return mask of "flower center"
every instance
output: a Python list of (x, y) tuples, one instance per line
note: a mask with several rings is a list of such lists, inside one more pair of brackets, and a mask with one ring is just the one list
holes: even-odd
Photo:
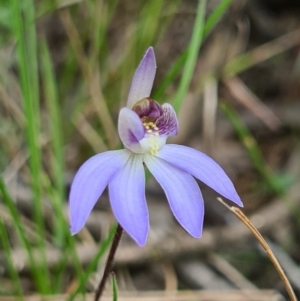
[(160, 148), (159, 130), (155, 123), (154, 124), (151, 120), (150, 122), (143, 122), (143, 125), (146, 131), (147, 135), (149, 150), (150, 154), (154, 156), (154, 154), (155, 156)]
[(160, 149), (162, 148), (166, 141), (166, 137), (162, 137), (159, 131), (159, 127), (157, 124), (158, 120), (162, 117), (163, 113), (162, 106), (156, 102), (152, 99), (148, 97), (140, 100), (133, 106), (132, 110), (137, 113), (144, 127), (145, 131), (144, 138), (140, 140), (140, 144), (142, 147), (143, 151), (155, 156)]

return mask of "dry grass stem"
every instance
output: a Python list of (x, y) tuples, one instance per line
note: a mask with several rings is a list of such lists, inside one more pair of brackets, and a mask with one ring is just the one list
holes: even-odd
[(265, 240), (260, 233), (252, 223), (239, 208), (227, 205), (222, 199), (223, 198), (217, 197), (218, 201), (226, 207), (238, 217), (248, 228), (259, 242), (267, 254), (277, 271), (284, 284), (291, 301), (297, 301), (297, 299), (292, 287), (289, 281), (279, 263), (277, 259), (269, 246)]
[[(300, 41), (299, 37), (300, 35), (300, 29), (297, 29), (269, 42), (262, 45), (228, 62), (224, 67), (224, 73), (225, 77), (231, 76), (235, 75), (237, 70), (231, 68), (234, 64), (238, 61), (244, 58), (241, 57), (247, 57), (247, 61), (250, 65), (245, 65), (244, 69), (248, 69), (251, 66), (253, 66), (263, 62), (273, 57), (298, 45), (299, 45)], [(238, 70), (239, 72), (243, 70)]]
[(218, 84), (216, 79), (212, 77), (205, 82), (204, 87), (203, 111), (203, 131), (204, 137), (206, 144), (206, 149), (210, 154), (213, 149), (213, 143), (215, 135), (216, 125), (217, 112), (218, 100)]
[(76, 117), (77, 118), (71, 118), (73, 123), (84, 138), (85, 138), (96, 153), (106, 151), (107, 147), (101, 137), (89, 123), (86, 119), (84, 115), (80, 113), (78, 113)]
[(223, 80), (225, 85), (236, 100), (238, 101), (247, 108), (271, 130), (275, 131), (282, 126), (283, 123), (281, 121), (270, 108), (265, 105), (257, 96), (253, 94), (245, 84), (237, 77), (231, 77)]

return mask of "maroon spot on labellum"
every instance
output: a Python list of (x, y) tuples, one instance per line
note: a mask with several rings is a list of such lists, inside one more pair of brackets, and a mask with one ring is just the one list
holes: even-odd
[(163, 113), (162, 107), (156, 102), (153, 99), (149, 98), (144, 98), (136, 103), (133, 107), (132, 110), (136, 112), (143, 122), (155, 122)]

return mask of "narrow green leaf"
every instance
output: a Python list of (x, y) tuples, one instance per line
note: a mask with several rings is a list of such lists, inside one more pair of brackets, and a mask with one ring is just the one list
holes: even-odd
[[(154, 98), (157, 99), (161, 98), (165, 90), (169, 85), (175, 78), (179, 73), (181, 69), (184, 65), (187, 59), (189, 51), (189, 47), (179, 56), (170, 69), (156, 91), (154, 91)], [(203, 38), (206, 38), (225, 12), (226, 10), (233, 0), (222, 0), (210, 15), (205, 23), (204, 27), (203, 28), (203, 33), (199, 33), (199, 35), (203, 34)]]
[(3, 250), (4, 255), (6, 264), (11, 281), (12, 279), (13, 287), (13, 294), (17, 296), (20, 300), (24, 300), (22, 291), (22, 287), (20, 281), (19, 276), (12, 259), (12, 252), (8, 235), (3, 219), (0, 214), (0, 239)]
[(203, 36), (204, 21), (205, 17), (206, 0), (201, 0), (198, 5), (196, 18), (192, 36), (190, 44), (188, 48), (188, 52), (186, 62), (184, 67), (182, 76), (177, 93), (176, 93), (173, 105), (176, 111), (178, 111), (185, 97), (187, 92), (193, 75), (198, 54), (201, 44)]
[[(40, 293), (46, 294), (51, 291), (49, 273), (45, 256), (45, 243), (44, 239), (45, 229), (44, 223), (42, 191), (41, 179), (42, 167), (40, 139), (40, 129), (39, 90), (37, 53), (37, 43), (35, 23), (35, 9), (33, 0), (11, 0), (12, 20), (17, 40), (18, 68), (19, 68), (22, 91), (23, 104), (26, 120), (26, 132), (27, 146), (29, 155), (30, 173), (31, 182), (33, 193), (33, 204), (34, 220), (37, 226), (39, 254), (42, 259), (44, 264), (36, 271), (37, 275), (36, 281), (38, 281)], [(41, 281), (42, 278), (48, 278), (48, 281)]]
[(82, 277), (76, 290), (72, 293), (68, 299), (68, 301), (73, 301), (76, 296), (82, 291), (86, 282), (90, 276), (95, 270), (97, 268), (98, 264), (99, 261), (108, 249), (110, 246), (114, 237), (116, 231), (117, 225), (115, 224), (110, 230), (108, 235), (106, 239), (102, 242), (97, 253), (94, 257), (93, 259), (88, 266), (85, 272), (84, 277)]
[(269, 186), (270, 189), (277, 195), (282, 195), (283, 193), (282, 187), (278, 185), (277, 181), (274, 174), (273, 174), (268, 165), (267, 165), (259, 147), (258, 146), (256, 141), (242, 121), (232, 107), (224, 103), (222, 103), (220, 107), (226, 116), (233, 126), (237, 134), (247, 151), (253, 165), (259, 173)]
[[(62, 125), (56, 84), (49, 51), (45, 41), (43, 40), (41, 44), (41, 55), (42, 77), (46, 101), (49, 112), (49, 123), (50, 135), (49, 135), (51, 146), (51, 159), (52, 177), (54, 182), (54, 186), (58, 193), (59, 197), (58, 201), (62, 211), (65, 201), (65, 196), (64, 165), (63, 142), (62, 132), (63, 130)], [(64, 221), (56, 216), (54, 223), (56, 243), (62, 246), (64, 238), (61, 229)]]
[(210, 33), (213, 28), (218, 22), (233, 0), (224, 0), (219, 3), (211, 14), (208, 18), (205, 24), (203, 34), (205, 38), (209, 33)]
[(118, 292), (117, 281), (116, 277), (114, 273), (112, 273), (112, 281), (113, 297), (113, 301), (117, 301), (118, 299)]
[(0, 176), (0, 192), (2, 195), (3, 201), (5, 205), (8, 209), (15, 225), (19, 238), (25, 249), (27, 254), (31, 270), (36, 283), (38, 288), (41, 292), (46, 292), (45, 283), (47, 278), (44, 277), (40, 268), (36, 263), (33, 253), (33, 248), (27, 238), (18, 210), (15, 205), (6, 188), (5, 184), (1, 175)]

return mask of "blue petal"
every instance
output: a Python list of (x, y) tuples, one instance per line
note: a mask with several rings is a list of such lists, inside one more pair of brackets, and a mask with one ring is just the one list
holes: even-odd
[(163, 147), (157, 154), (158, 157), (174, 165), (197, 178), (211, 188), (224, 197), (230, 200), (243, 208), (243, 204), (232, 182), (221, 167), (211, 158), (205, 154), (192, 148), (184, 146), (168, 144)]
[(71, 186), (69, 202), (70, 229), (72, 234), (78, 233), (83, 227), (95, 204), (107, 185), (111, 178), (117, 171), (121, 169), (128, 159), (131, 153), (126, 150), (119, 150), (115, 151), (110, 151), (98, 154), (89, 159), (81, 166), (76, 175)]
[(143, 159), (150, 171), (162, 187), (166, 195), (173, 213), (176, 218), (183, 228), (194, 237), (199, 238), (202, 234), (204, 211), (204, 202), (198, 185), (193, 177), (189, 174), (181, 170), (169, 163), (159, 158), (148, 155)]
[(152, 47), (149, 47), (146, 52), (143, 58), (135, 72), (132, 82), (128, 98), (127, 105), (128, 108), (132, 108), (136, 102), (144, 98), (149, 97), (151, 92), (156, 71), (156, 61), (154, 51)]
[(141, 146), (139, 141), (144, 138), (145, 132), (144, 126), (143, 126), (142, 122), (137, 114), (132, 110), (128, 108), (122, 108), (119, 113), (118, 128), (119, 135), (124, 147), (136, 153), (140, 153), (144, 151)]
[(132, 155), (126, 164), (112, 179), (109, 184), (109, 193), (112, 210), (118, 222), (129, 235), (135, 240), (138, 245), (143, 246), (145, 245), (147, 239), (149, 228), (149, 216), (145, 196), (145, 175), (143, 163), (141, 155)]

